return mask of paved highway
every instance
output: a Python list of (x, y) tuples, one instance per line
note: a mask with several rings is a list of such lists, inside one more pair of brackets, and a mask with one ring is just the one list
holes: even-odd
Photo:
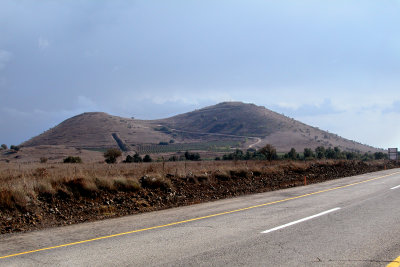
[(0, 266), (6, 266), (192, 266), (369, 266), (385, 266), (389, 264), (396, 266), (400, 255), (400, 170), (396, 169), (330, 181), (324, 183), (230, 199), (115, 219), (69, 226), (22, 234), (5, 235), (0, 237)]

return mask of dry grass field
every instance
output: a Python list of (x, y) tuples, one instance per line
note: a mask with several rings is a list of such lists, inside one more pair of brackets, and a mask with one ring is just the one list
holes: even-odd
[(124, 163), (114, 164), (92, 163), (74, 164), (34, 163), (28, 164), (0, 163), (0, 227), (1, 233), (29, 230), (120, 216), (214, 200), (248, 194), (304, 185), (304, 177), (307, 176), (307, 183), (315, 183), (337, 178), (390, 168), (398, 167), (400, 165), (383, 161), (364, 162), (324, 160), (320, 161), (209, 161), (187, 162)]
[(65, 186), (71, 182), (79, 180), (80, 185), (84, 189), (95, 191), (103, 189), (114, 190), (119, 183), (128, 184), (137, 184), (139, 187), (139, 179), (144, 176), (148, 176), (162, 180), (166, 180), (166, 177), (208, 176), (214, 172), (224, 173), (228, 174), (230, 171), (247, 170), (266, 173), (275, 173), (284, 166), (296, 169), (305, 169), (311, 163), (307, 162), (276, 162), (272, 163), (261, 161), (238, 161), (234, 162), (218, 161), (201, 161), (197, 162), (168, 162), (116, 164), (104, 164), (100, 163), (82, 164), (46, 164), (38, 163), (26, 164), (0, 163), (0, 206), (16, 208), (16, 206), (23, 207), (27, 205), (30, 199), (35, 198), (41, 194), (55, 194), (61, 191), (68, 193), (72, 193), (73, 188)]

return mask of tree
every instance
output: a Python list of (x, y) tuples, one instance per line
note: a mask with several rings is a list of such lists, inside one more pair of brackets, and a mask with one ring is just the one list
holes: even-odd
[(316, 156), (318, 159), (322, 159), (325, 158), (326, 150), (323, 146), (320, 146), (316, 148), (315, 151)]
[(276, 150), (272, 145), (268, 144), (267, 143), (264, 147), (259, 150), (260, 153), (264, 155), (266, 159), (270, 161), (274, 160), (278, 158), (276, 151)]
[(294, 160), (296, 160), (297, 156), (297, 153), (295, 149), (293, 148), (292, 147), (288, 154), (288, 158)]
[(386, 158), (386, 154), (385, 154), (382, 152), (375, 152), (374, 154), (374, 158), (377, 160), (381, 159), (385, 159)]
[(1, 147), (3, 149), (8, 149), (8, 148), (6, 144), (2, 144)]
[(304, 159), (309, 159), (314, 158), (314, 154), (311, 148), (304, 148), (304, 153), (303, 151), (304, 155)]
[(152, 162), (152, 158), (148, 155), (145, 155), (143, 159), (143, 162)]
[(106, 162), (110, 164), (113, 163), (115, 163), (118, 157), (119, 157), (123, 154), (122, 153), (119, 149), (114, 148), (110, 148), (104, 153), (105, 161)]
[(326, 158), (330, 159), (334, 159), (336, 158), (336, 154), (335, 150), (330, 147), (326, 150)]

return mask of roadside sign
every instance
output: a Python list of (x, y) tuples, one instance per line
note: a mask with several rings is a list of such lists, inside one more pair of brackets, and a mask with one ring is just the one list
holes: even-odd
[(396, 148), (389, 148), (388, 151), (389, 156), (389, 160), (398, 160), (398, 149)]

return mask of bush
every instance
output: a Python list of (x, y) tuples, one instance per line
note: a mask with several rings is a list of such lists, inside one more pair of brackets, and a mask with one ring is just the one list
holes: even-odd
[(153, 161), (151, 157), (149, 155), (145, 155), (143, 159), (143, 162), (152, 162)]
[(268, 144), (259, 150), (259, 153), (263, 154), (267, 160), (271, 161), (276, 159), (278, 158), (276, 150), (272, 145)]
[(197, 161), (201, 160), (200, 157), (199, 153), (189, 153), (187, 150), (184, 155), (186, 160)]
[(387, 158), (387, 155), (382, 152), (375, 152), (374, 155), (374, 157), (376, 160), (383, 159)]
[(19, 151), (20, 149), (20, 147), (19, 146), (11, 145), (10, 148), (11, 149), (15, 151)]
[(40, 163), (46, 163), (48, 160), (48, 158), (46, 157), (41, 157), (40, 159)]
[(158, 188), (164, 190), (171, 189), (172, 187), (171, 181), (164, 178), (154, 177), (143, 176), (140, 180), (141, 186), (145, 188), (158, 189)]
[(135, 180), (128, 179), (124, 177), (122, 177), (114, 180), (114, 185), (118, 190), (134, 192), (139, 191), (141, 187), (139, 183)]
[(167, 160), (170, 161), (175, 161), (173, 162), (178, 161), (179, 161), (179, 157), (175, 155), (173, 156), (172, 156)]
[(304, 148), (304, 152), (303, 153), (304, 159), (311, 159), (315, 157), (315, 156), (311, 148)]
[(122, 152), (118, 149), (114, 148), (110, 148), (112, 149), (108, 149), (104, 154), (105, 160), (106, 163), (111, 164), (116, 162), (117, 158), (121, 156), (122, 154)]
[(71, 156), (69, 156), (62, 161), (65, 163), (82, 163), (82, 159), (78, 156), (77, 157)]
[(135, 163), (142, 162), (143, 160), (137, 152), (136, 154), (132, 156), (128, 155), (124, 161), (122, 162), (126, 163), (130, 163), (135, 162)]
[(8, 148), (6, 144), (2, 144), (1, 147), (1, 148), (7, 150), (5, 149), (9, 149)]

